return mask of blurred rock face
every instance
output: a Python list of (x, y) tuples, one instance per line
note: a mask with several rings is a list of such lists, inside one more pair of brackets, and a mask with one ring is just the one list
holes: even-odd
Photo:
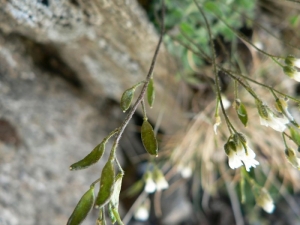
[[(13, 1), (0, 0), (0, 224), (7, 225), (48, 225), (65, 224), (77, 202), (92, 182), (98, 178), (104, 161), (84, 171), (69, 172), (69, 165), (84, 157), (113, 129), (120, 125), (124, 115), (116, 104), (124, 90), (145, 78), (157, 41), (157, 35), (145, 19), (135, 1), (113, 1), (95, 0), (88, 3), (84, 1)], [(173, 96), (177, 89), (173, 76), (167, 76), (174, 71), (173, 61), (162, 48), (155, 75), (157, 79), (157, 95), (165, 98), (157, 98), (153, 110), (149, 111), (149, 119), (156, 120), (162, 108), (167, 116), (162, 121), (162, 128), (168, 127), (168, 132), (175, 132), (177, 128), (187, 121)], [(98, 214), (94, 210), (83, 224), (93, 224)]]

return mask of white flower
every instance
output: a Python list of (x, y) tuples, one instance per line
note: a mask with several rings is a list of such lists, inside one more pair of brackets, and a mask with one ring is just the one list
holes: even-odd
[(276, 101), (276, 105), (275, 105), (278, 112), (279, 112), (286, 116), (286, 118), (287, 118), (292, 121), (294, 120), (291, 114), (289, 113), (288, 108), (287, 100), (286, 100), (282, 98), (278, 98)]
[(192, 172), (192, 167), (189, 165), (186, 166), (186, 165), (179, 164), (177, 167), (177, 171), (181, 174), (182, 177), (186, 179), (191, 177), (193, 170)]
[[(297, 69), (297, 68), (290, 66), (284, 66), (283, 69), (284, 73), (291, 78), (299, 82), (300, 82), (300, 73)], [(297, 62), (297, 66), (299, 64), (298, 60)]]
[(286, 117), (282, 118), (277, 117), (273, 114), (269, 114), (269, 116), (268, 118), (264, 118), (260, 116), (260, 121), (261, 125), (263, 125), (267, 127), (269, 126), (275, 130), (281, 132), (282, 132), (287, 128), (286, 124), (290, 122), (289, 121)]
[[(243, 137), (239, 135), (241, 134), (237, 134), (233, 136), (236, 136), (235, 141), (230, 137), (228, 142), (225, 145), (225, 151), (228, 157), (228, 163), (230, 167), (230, 168), (234, 169), (238, 168), (244, 164), (247, 171), (250, 171), (251, 166), (252, 167), (257, 167), (255, 166), (260, 164), (259, 163), (255, 158), (256, 155), (252, 149), (248, 146), (247, 142), (244, 142), (244, 144), (242, 144), (241, 140), (238, 139), (238, 136)], [(245, 150), (245, 146), (246, 148), (248, 150)]]
[(235, 151), (230, 151), (227, 156), (228, 156), (228, 163), (230, 168), (233, 169), (234, 169), (238, 168), (243, 165), (241, 158), (239, 155), (237, 155)]
[(162, 171), (156, 168), (153, 172), (153, 177), (156, 184), (156, 190), (159, 191), (165, 189), (166, 189), (170, 186), (169, 185), (162, 172)]
[(151, 172), (147, 171), (144, 175), (144, 179), (145, 183), (144, 191), (148, 193), (152, 193), (156, 191), (156, 184), (152, 178), (152, 176)]
[(135, 213), (134, 214), (134, 218), (139, 221), (147, 221), (149, 217), (150, 202), (151, 201), (147, 198), (143, 204), (139, 206)]
[(300, 170), (300, 159), (296, 157), (296, 153), (295, 153), (294, 149), (290, 148), (287, 148), (285, 151), (286, 157), (289, 162), (291, 165), (299, 170)]
[(256, 160), (255, 159), (256, 154), (254, 152), (246, 143), (245, 145), (247, 149), (247, 154), (243, 146), (239, 146), (240, 150), (237, 150), (237, 152), (239, 155), (241, 159), (244, 164), (247, 171), (249, 172), (251, 167), (256, 167), (256, 165), (259, 165), (259, 162)]
[(286, 124), (289, 123), (289, 119), (286, 116), (280, 117), (276, 115), (275, 114), (268, 106), (259, 101), (256, 101), (257, 106), (259, 114), (260, 120), (261, 125), (263, 125), (268, 127), (269, 126), (275, 130), (281, 132), (282, 132), (287, 128)]
[(257, 205), (258, 205), (263, 208), (266, 212), (271, 213), (274, 211), (275, 207), (273, 200), (266, 189), (264, 188), (259, 188), (257, 186), (255, 191), (254, 189), (254, 193)]

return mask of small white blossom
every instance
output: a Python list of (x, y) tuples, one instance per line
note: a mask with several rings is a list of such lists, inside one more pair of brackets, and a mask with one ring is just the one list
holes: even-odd
[(289, 119), (285, 116), (280, 117), (276, 115), (275, 114), (268, 106), (259, 101), (256, 102), (259, 114), (260, 120), (261, 125), (267, 126), (268, 127), (269, 126), (275, 130), (281, 132), (282, 132), (287, 128), (286, 124), (289, 123)]
[(193, 170), (192, 172), (192, 167), (189, 165), (186, 166), (186, 165), (179, 164), (177, 167), (177, 171), (181, 174), (182, 177), (186, 179), (191, 177)]
[(147, 171), (144, 175), (144, 179), (145, 183), (144, 191), (148, 193), (154, 193), (156, 190), (156, 184), (153, 179), (152, 176), (151, 172)]
[(135, 213), (134, 214), (134, 218), (139, 221), (147, 221), (149, 217), (150, 202), (151, 201), (147, 198), (143, 204), (139, 206)]
[(245, 145), (247, 149), (247, 154), (243, 146), (239, 146), (240, 150), (237, 150), (238, 153), (241, 158), (241, 159), (244, 164), (247, 171), (249, 172), (251, 167), (256, 167), (256, 165), (259, 165), (259, 162), (256, 160), (255, 159), (256, 154), (254, 152), (246, 143)]
[(156, 184), (156, 190), (158, 191), (166, 189), (170, 186), (169, 185), (163, 174), (161, 170), (157, 169), (155, 169), (153, 173), (153, 177)]
[[(291, 78), (299, 82), (300, 82), (300, 72), (297, 70), (300, 68), (291, 67), (293, 66), (284, 66), (283, 69), (284, 73)], [(297, 62), (297, 66), (299, 64), (298, 60)]]
[(268, 117), (269, 118), (264, 118), (260, 116), (260, 121), (261, 125), (263, 125), (267, 127), (269, 126), (270, 127), (277, 131), (282, 132), (287, 128), (286, 124), (290, 122), (289, 121), (286, 117), (280, 118), (281, 117), (276, 117), (272, 112), (272, 114), (270, 113)]
[(296, 157), (296, 153), (295, 153), (294, 149), (291, 148), (287, 148), (285, 152), (287, 160), (288, 160), (291, 165), (299, 170), (300, 170), (300, 159)]
[(238, 168), (243, 165), (242, 161), (240, 156), (236, 154), (236, 152), (232, 150), (230, 150), (227, 156), (228, 156), (228, 163), (230, 168), (233, 169), (234, 169)]
[(261, 207), (268, 213), (272, 213), (274, 211), (275, 207), (273, 200), (266, 189), (265, 188), (261, 188), (258, 190), (257, 186), (256, 189), (254, 193), (257, 205)]
[(230, 168), (234, 169), (238, 168), (244, 164), (247, 171), (250, 171), (251, 166), (252, 167), (257, 167), (255, 166), (260, 164), (259, 163), (255, 158), (256, 155), (252, 149), (248, 146), (247, 142), (243, 143), (239, 140), (234, 141), (230, 138), (228, 142), (225, 145), (225, 150), (228, 157), (228, 163), (230, 167)]

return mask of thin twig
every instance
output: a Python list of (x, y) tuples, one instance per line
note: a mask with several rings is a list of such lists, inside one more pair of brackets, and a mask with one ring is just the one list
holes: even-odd
[(161, 31), (158, 43), (151, 63), (150, 68), (146, 77), (145, 82), (139, 96), (129, 112), (126, 117), (119, 129), (119, 131), (117, 135), (115, 140), (115, 144), (118, 145), (124, 131), (127, 126), (133, 115), (137, 109), (138, 106), (144, 98), (145, 93), (147, 89), (148, 85), (154, 69), (158, 54), (162, 41), (164, 33), (164, 19), (165, 11), (164, 0), (162, 0), (162, 5), (161, 24)]

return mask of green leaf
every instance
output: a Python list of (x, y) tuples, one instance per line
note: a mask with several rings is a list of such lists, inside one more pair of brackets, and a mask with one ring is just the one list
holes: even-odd
[(222, 11), (221, 11), (219, 6), (214, 2), (210, 1), (206, 2), (204, 5), (204, 9), (207, 11), (212, 12), (212, 13), (217, 15), (218, 16), (222, 16)]
[(108, 160), (108, 161), (105, 165), (102, 171), (100, 182), (100, 189), (96, 199), (95, 206), (97, 208), (101, 207), (108, 203), (111, 197), (113, 191), (113, 187), (115, 180), (115, 176), (114, 169), (113, 160)]
[(94, 203), (95, 196), (94, 195), (94, 186), (91, 186), (89, 190), (84, 194), (76, 206), (67, 223), (67, 225), (77, 225), (81, 224), (84, 219), (85, 219), (92, 207)]
[(155, 90), (154, 85), (153, 78), (151, 78), (148, 85), (147, 90), (147, 98), (149, 106), (152, 108), (154, 102), (155, 96)]
[(123, 94), (121, 98), (121, 109), (124, 111), (122, 112), (126, 112), (130, 106), (133, 99), (134, 94), (135, 90), (135, 87), (132, 88), (128, 89), (123, 93)]
[(150, 123), (149, 123), (145, 118), (141, 128), (141, 138), (144, 146), (146, 150), (150, 155), (154, 155), (157, 156), (158, 154), (158, 146), (156, 138), (152, 127)]
[(240, 103), (236, 110), (237, 110), (237, 113), (240, 120), (246, 128), (248, 121), (248, 115), (245, 107), (243, 103)]
[(292, 127), (290, 127), (290, 132), (292, 139), (296, 145), (297, 144), (299, 147), (300, 145), (300, 135), (298, 131), (297, 132), (296, 128)]
[(100, 158), (102, 157), (105, 150), (105, 146), (106, 142), (104, 141), (103, 141), (94, 148), (86, 157), (79, 161), (75, 163), (70, 166), (70, 170), (78, 170), (86, 168), (94, 164), (99, 161)]

